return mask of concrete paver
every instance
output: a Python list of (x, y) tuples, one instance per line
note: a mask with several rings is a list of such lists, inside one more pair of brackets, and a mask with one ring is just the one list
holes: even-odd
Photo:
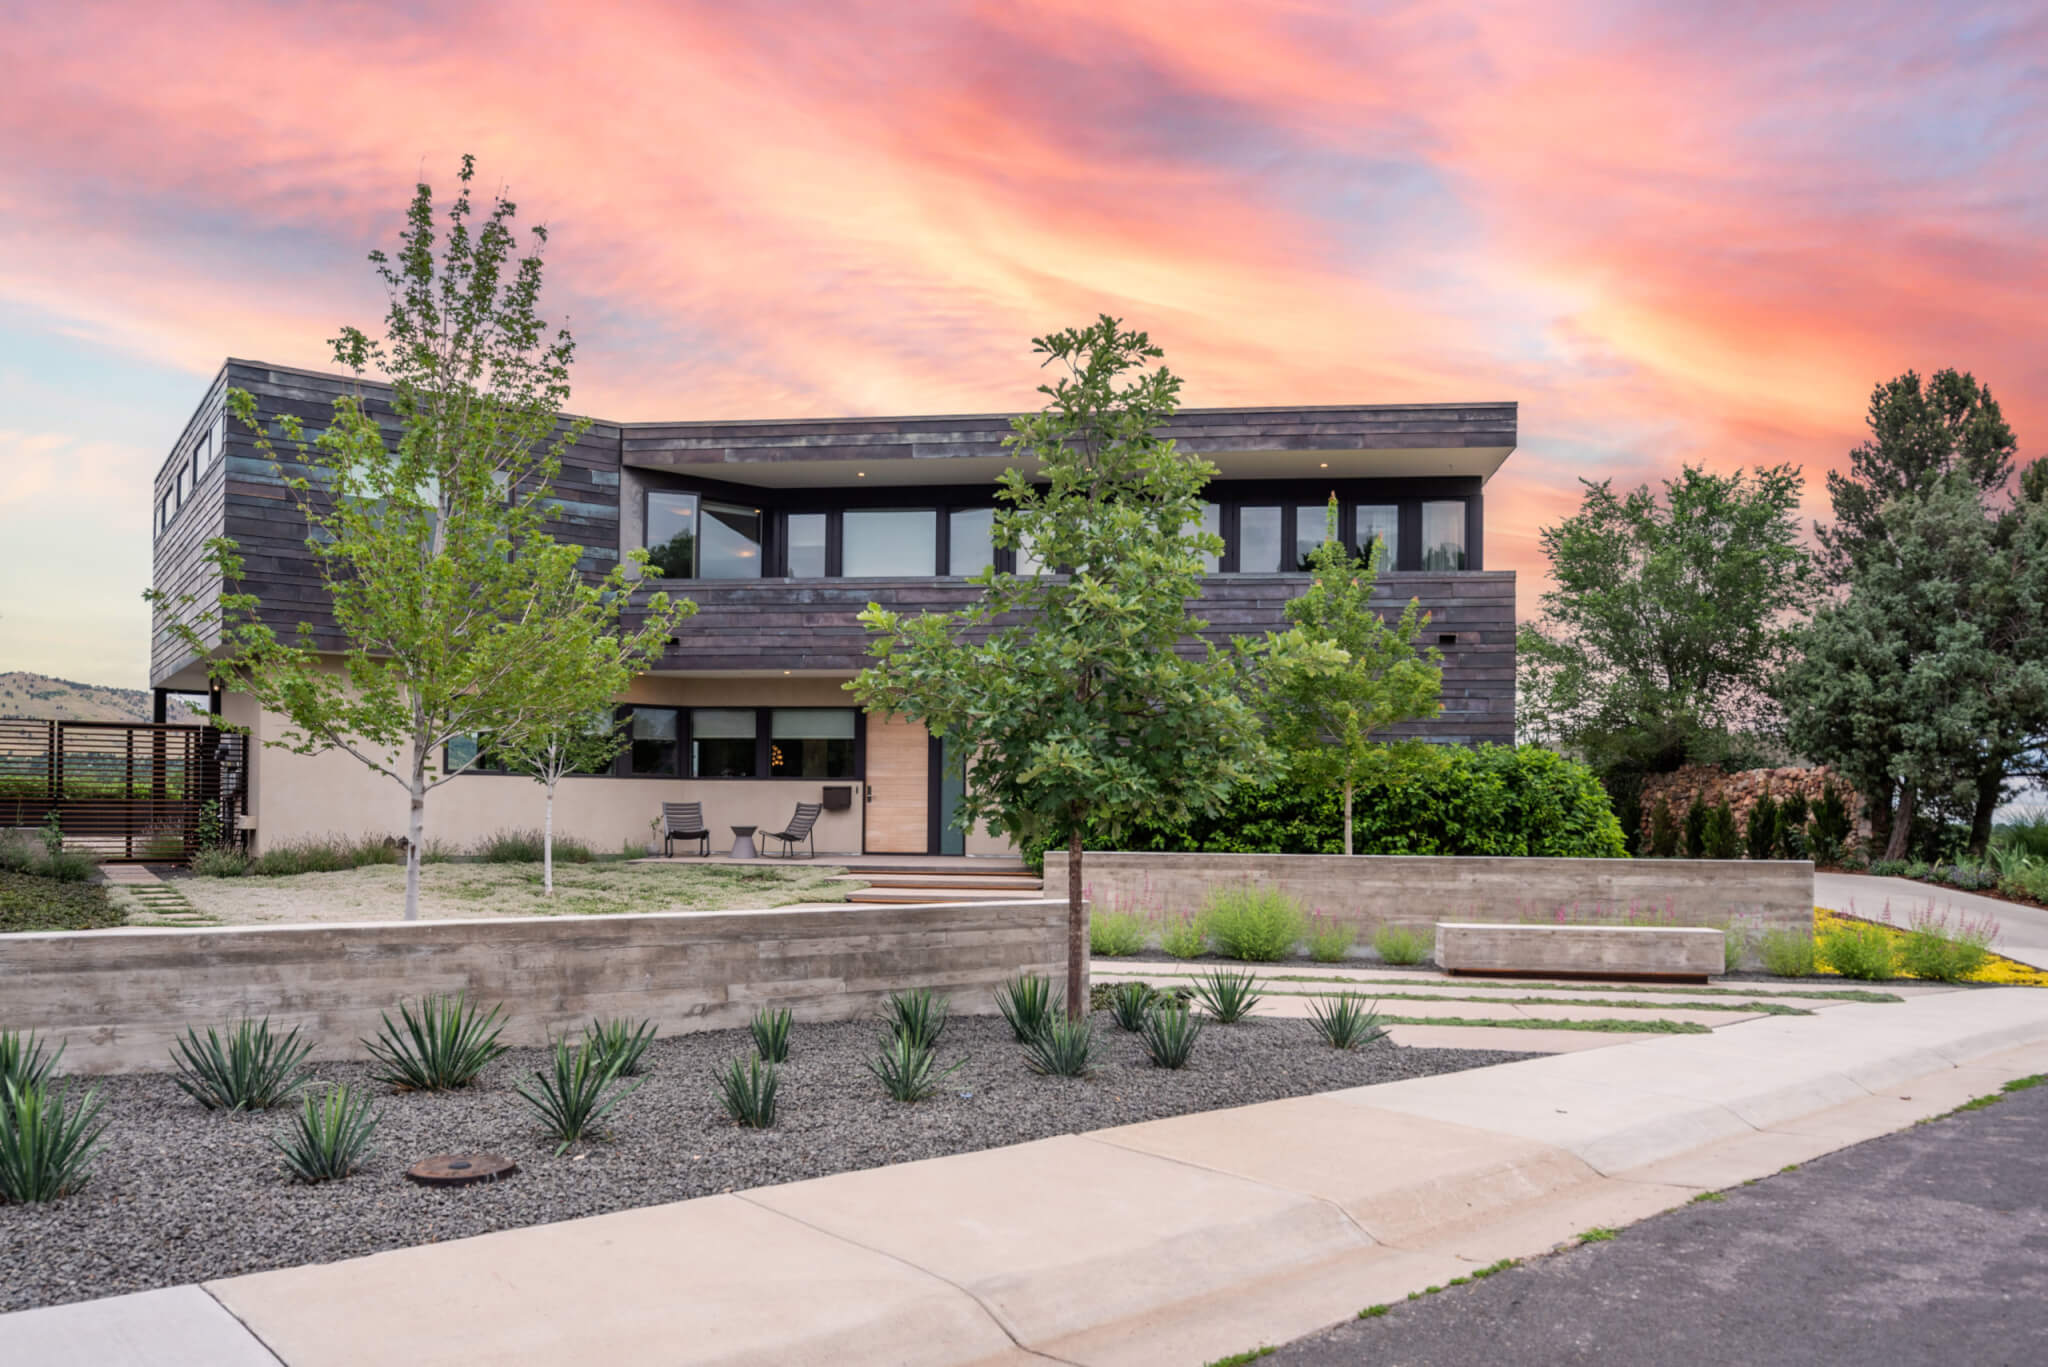
[(152, 1367), (278, 1367), (278, 1357), (199, 1286), (184, 1286), (0, 1315), (0, 1361), (27, 1367), (115, 1367), (119, 1364), (148, 1364)]
[(1387, 1027), (1390, 1040), (1403, 1047), (1491, 1050), (1537, 1054), (1574, 1052), (1619, 1046), (1642, 1038), (1638, 1035), (1625, 1033), (1552, 1029), (1411, 1025), (1395, 1025)]

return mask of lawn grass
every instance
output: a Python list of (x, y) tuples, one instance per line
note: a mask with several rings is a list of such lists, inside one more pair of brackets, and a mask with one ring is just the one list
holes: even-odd
[[(1833, 1000), (1877, 1004), (1895, 1004), (1905, 999), (1893, 993), (1864, 989), (1780, 989), (1761, 984), (1750, 987), (1723, 987), (1602, 982), (1594, 979), (1574, 982), (1498, 979), (1500, 988), (1533, 991), (1569, 991), (1603, 993), (1648, 993), (1696, 996), (1766, 996), (1775, 998)], [(1302, 974), (1262, 974), (1263, 982), (1300, 982), (1341, 984), (1358, 991), (1380, 986), (1445, 987), (1471, 984), (1469, 979), (1412, 979)], [(1125, 972), (1138, 971), (1128, 967), (1118, 970)], [(1172, 965), (1157, 966), (1164, 970)]]
[[(553, 915), (580, 916), (671, 911), (761, 909), (803, 903), (843, 901), (852, 884), (828, 881), (844, 868), (822, 863), (740, 865), (602, 862), (556, 866), (553, 897), (542, 891), (540, 865), (455, 861), (421, 866), (421, 917), (428, 919)], [(339, 871), (260, 878), (180, 878), (175, 884), (202, 913), (227, 924), (308, 923), (391, 919), (403, 916), (404, 870), (402, 866), (373, 865)]]
[(64, 882), (12, 872), (0, 872), (0, 932), (84, 930), (119, 926), (125, 922), (126, 914), (112, 903), (103, 887), (94, 883)]

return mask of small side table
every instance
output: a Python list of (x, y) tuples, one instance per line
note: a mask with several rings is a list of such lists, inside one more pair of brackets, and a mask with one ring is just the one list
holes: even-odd
[(752, 837), (758, 828), (756, 825), (735, 825), (730, 828), (736, 837), (729, 856), (733, 859), (754, 859), (759, 857)]

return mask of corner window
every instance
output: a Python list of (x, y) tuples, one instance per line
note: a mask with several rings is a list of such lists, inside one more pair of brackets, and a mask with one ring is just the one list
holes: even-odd
[(776, 777), (831, 779), (850, 778), (854, 776), (855, 714), (852, 709), (774, 709), (770, 716), (770, 775)]
[(699, 778), (757, 778), (757, 712), (753, 709), (696, 709), (691, 712), (691, 776)]
[(671, 708), (633, 707), (628, 721), (629, 743), (627, 748), (628, 772), (635, 775), (679, 775), (680, 735), (678, 710)]
[(762, 576), (761, 510), (705, 502), (701, 508), (701, 538), (698, 549), (699, 563), (696, 577), (707, 579), (756, 579)]
[(1399, 567), (1399, 505), (1359, 505), (1355, 511), (1353, 543), (1361, 555), (1369, 556), (1375, 541), (1381, 542), (1382, 550), (1378, 568), (1383, 571), (1393, 571)]
[(846, 577), (933, 577), (936, 573), (936, 511), (931, 509), (907, 510), (846, 510), (842, 515), (842, 574)]
[(1282, 570), (1281, 508), (1275, 506), (1253, 507), (1240, 507), (1238, 513), (1237, 570), (1243, 573), (1274, 573)]
[(173, 507), (180, 508), (187, 499), (191, 491), (191, 470), (188, 462), (180, 465), (176, 478)]
[(696, 578), (696, 549), (698, 525), (698, 498), (696, 494), (665, 491), (650, 491), (647, 496), (644, 544), (649, 554), (649, 572), (659, 578)]
[(1466, 504), (1461, 501), (1431, 501), (1422, 503), (1422, 569), (1432, 571), (1454, 571), (1467, 569), (1467, 558), (1465, 541)]
[(949, 539), (948, 574), (955, 576), (966, 577), (980, 574), (994, 564), (992, 534), (994, 510), (990, 508), (954, 509), (949, 514)]
[(791, 577), (806, 578), (823, 578), (827, 572), (827, 515), (823, 513), (791, 513), (785, 519), (786, 559), (786, 574)]

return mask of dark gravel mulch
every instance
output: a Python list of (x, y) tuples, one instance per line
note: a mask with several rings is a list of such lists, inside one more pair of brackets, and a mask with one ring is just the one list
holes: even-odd
[[(1089, 1080), (1032, 1075), (999, 1017), (956, 1017), (939, 1043), (941, 1066), (964, 1060), (935, 1097), (909, 1106), (890, 1101), (864, 1066), (878, 1036), (873, 1022), (798, 1025), (783, 1073), (780, 1114), (771, 1131), (739, 1130), (723, 1114), (711, 1072), (752, 1045), (744, 1030), (682, 1034), (655, 1042), (642, 1085), (611, 1114), (605, 1137), (558, 1157), (513, 1085), (543, 1059), (541, 1050), (514, 1050), (491, 1067), (467, 1092), (386, 1095), (368, 1161), (348, 1180), (311, 1187), (289, 1183), (268, 1138), (286, 1124), (285, 1113), (208, 1114), (159, 1073), (96, 1078), (110, 1123), (88, 1187), (49, 1206), (0, 1206), (0, 1312), (373, 1253), (372, 1252), (1228, 1106), (1515, 1061), (1517, 1053), (1401, 1048), (1382, 1042), (1351, 1054), (1327, 1048), (1304, 1020), (1259, 1020), (1205, 1030), (1188, 1070), (1151, 1068), (1137, 1039), (1096, 1013), (1103, 1063)], [(423, 1189), (403, 1179), (405, 1167), (433, 1153), (471, 1150), (509, 1155), (523, 1170), (504, 1183), (457, 1189)], [(319, 1082), (368, 1082), (367, 1064), (321, 1063)]]

